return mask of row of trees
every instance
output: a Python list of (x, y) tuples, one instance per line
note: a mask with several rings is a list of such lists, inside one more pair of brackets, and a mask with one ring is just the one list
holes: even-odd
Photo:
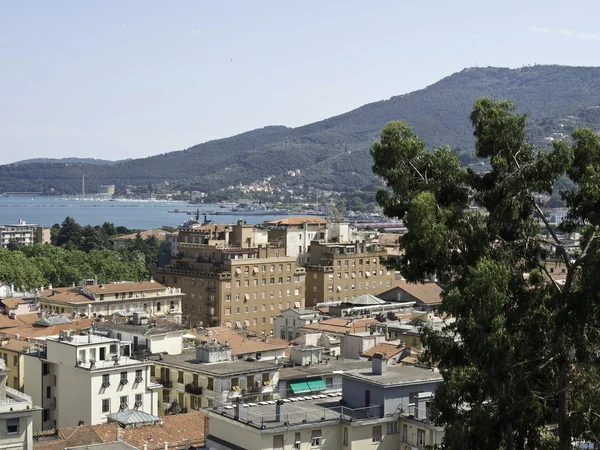
[[(462, 168), (456, 155), (446, 147), (427, 152), (423, 141), (403, 122), (388, 123), (371, 150), (374, 172), (385, 180), (388, 188), (376, 196), (386, 215), (403, 219), (409, 231), (401, 238), (402, 253), (397, 267), (409, 281), (418, 282), (436, 276), (445, 287), (442, 312), (454, 318), (441, 332), (425, 329), (426, 359), (439, 367), (444, 380), (436, 392), (433, 408), (434, 421), (445, 428), (444, 449), (497, 449), (572, 448), (574, 439), (600, 443), (600, 286), (600, 136), (588, 128), (574, 131), (572, 142), (555, 142), (551, 152), (535, 151), (525, 133), (526, 117), (514, 113), (512, 103), (479, 99), (471, 115), (478, 157), (489, 162), (492, 169), (481, 174)], [(533, 194), (553, 192), (560, 177), (568, 177), (574, 188), (560, 192), (569, 212), (563, 230), (582, 232), (581, 248), (571, 255), (547, 222)], [(553, 280), (544, 263), (549, 258), (567, 268), (564, 284)], [(558, 423), (557, 437), (547, 432), (548, 423)]]
[(39, 244), (32, 246), (17, 245), (10, 243), (7, 248), (0, 250), (0, 280), (28, 289), (33, 289), (51, 284), (58, 287), (63, 286), (78, 285), (85, 279), (95, 278), (105, 283), (125, 280), (136, 281), (143, 280), (155, 275), (158, 262), (159, 243), (155, 237), (143, 238), (139, 232), (135, 238), (127, 242), (117, 250), (113, 250), (112, 238), (129, 233), (133, 231), (106, 221), (102, 226), (82, 226), (68, 216), (61, 224), (55, 224), (51, 229), (51, 244)]

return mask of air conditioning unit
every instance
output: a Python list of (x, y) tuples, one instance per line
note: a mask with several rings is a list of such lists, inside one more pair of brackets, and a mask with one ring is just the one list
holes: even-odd
[(124, 378), (126, 379), (121, 379), (120, 382), (121, 385), (125, 385), (128, 384), (128, 379)]
[(141, 407), (143, 403), (141, 402), (143, 401), (136, 401), (135, 403), (135, 407)]
[(109, 381), (105, 381), (103, 382), (102, 383), (102, 387), (105, 388), (110, 387), (110, 383)]
[(120, 411), (127, 410), (128, 406), (127, 404), (123, 403), (120, 406)]
[(135, 383), (139, 383), (143, 381), (143, 379), (140, 375), (139, 377), (135, 377), (134, 381)]

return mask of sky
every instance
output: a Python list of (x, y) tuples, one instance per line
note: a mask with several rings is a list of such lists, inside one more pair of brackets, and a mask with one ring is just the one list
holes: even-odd
[(498, 66), (515, 68), (536, 64), (600, 66), (600, 4), (595, 1), (505, 1), (501, 2), (447, 1), (249, 1), (78, 1), (58, 0), (50, 2), (0, 2), (0, 165), (31, 158), (83, 157), (116, 160), (138, 158), (184, 149), (203, 142), (270, 125), (299, 126), (340, 114), (365, 104), (423, 88), (466, 67)]

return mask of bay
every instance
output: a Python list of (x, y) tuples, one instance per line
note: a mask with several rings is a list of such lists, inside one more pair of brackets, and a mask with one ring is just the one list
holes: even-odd
[(208, 215), (207, 218), (217, 223), (234, 223), (239, 219), (244, 219), (249, 224), (256, 224), (282, 217), (281, 216), (261, 215), (253, 215), (245, 216), (238, 213), (232, 213), (216, 205), (207, 204), (199, 205), (190, 205), (186, 202), (180, 201), (114, 201), (95, 199), (74, 199), (58, 197), (0, 197), (0, 225), (13, 224), (18, 223), (20, 218), (30, 224), (35, 224), (50, 227), (56, 223), (62, 223), (68, 215), (81, 225), (101, 225), (105, 222), (111, 222), (116, 226), (124, 226), (131, 229), (144, 229), (159, 228), (163, 226), (177, 227), (194, 216), (182, 213), (171, 213), (167, 211), (176, 209), (190, 211), (199, 209), (201, 216), (204, 212), (217, 211), (224, 215)]

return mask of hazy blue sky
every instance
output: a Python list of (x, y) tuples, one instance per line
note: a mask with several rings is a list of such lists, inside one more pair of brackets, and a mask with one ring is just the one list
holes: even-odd
[(142, 157), (186, 148), (198, 143), (273, 124), (299, 126), (351, 110), (366, 103), (423, 88), (452, 73), (477, 65), (517, 67), (530, 64), (600, 65), (600, 8), (597, 1), (421, 1), (272, 1), (79, 1), (0, 2), (0, 164), (36, 157), (89, 157), (115, 159)]

